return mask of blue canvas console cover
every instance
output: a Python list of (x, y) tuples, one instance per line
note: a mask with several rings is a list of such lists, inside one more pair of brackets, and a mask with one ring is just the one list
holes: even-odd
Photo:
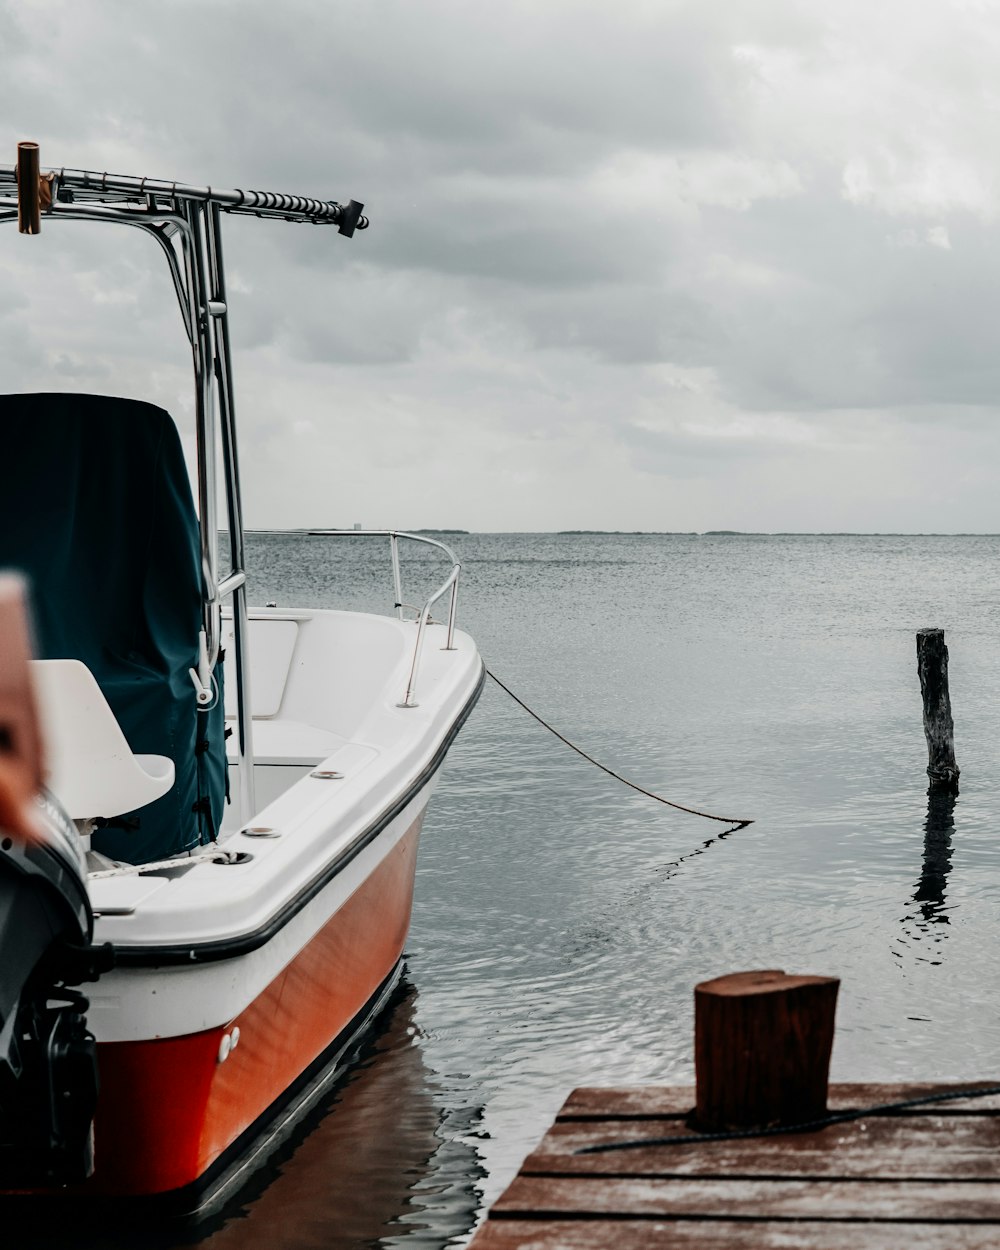
[(208, 711), (199, 711), (188, 669), (197, 666), (199, 632), (202, 626), (202, 585), (198, 523), (178, 433), (166, 411), (142, 401), (78, 394), (41, 393), (0, 397), (3, 476), (0, 486), (0, 566), (21, 570), (30, 581), (38, 655), (42, 658), (76, 658), (91, 668), (134, 753), (164, 754), (175, 762), (176, 782), (167, 795), (94, 834), (93, 846), (109, 856), (135, 863), (149, 862), (215, 839), (221, 821), (226, 773), (221, 664), (217, 665), (218, 698)]

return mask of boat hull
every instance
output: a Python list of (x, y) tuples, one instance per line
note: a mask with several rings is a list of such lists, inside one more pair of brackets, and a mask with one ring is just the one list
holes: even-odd
[[(175, 1195), (183, 1209), (209, 1202), (231, 1163), (242, 1162), (273, 1134), (291, 1104), (302, 1103), (302, 1083), (320, 1068), (333, 1067), (393, 987), (409, 925), (422, 810), (399, 833), (390, 825), (365, 852), (378, 862), (287, 965), (238, 1014), (213, 1027), (184, 1035), (98, 1044), (100, 1087), (95, 1125), (95, 1172), (85, 1184), (61, 1192), (70, 1197), (143, 1197)], [(156, 968), (150, 968), (148, 992), (155, 992)]]
[[(87, 882), (97, 948), (113, 945), (116, 965), (87, 987), (86, 1024), (96, 1039), (100, 1083), (94, 1119), (94, 1172), (80, 1184), (31, 1188), (46, 1210), (58, 1195), (62, 1214), (154, 1201), (177, 1214), (194, 1214), (214, 1208), (239, 1186), (328, 1089), (353, 1050), (352, 1044), (389, 996), (398, 975), (411, 914), (417, 851), (423, 817), (448, 749), (476, 703), (484, 681), (482, 662), (464, 635), (455, 650), (435, 649), (426, 656), (424, 697), (419, 707), (402, 709), (365, 673), (397, 669), (406, 658), (406, 632), (398, 621), (361, 622), (374, 640), (370, 663), (307, 683), (308, 652), (327, 654), (350, 613), (295, 617), (300, 658), (289, 670), (281, 708), (290, 715), (270, 721), (266, 767), (289, 774), (290, 784), (237, 828), (225, 829), (218, 848), (198, 856), (92, 873)], [(316, 730), (315, 721), (324, 706), (351, 710), (357, 725)]]

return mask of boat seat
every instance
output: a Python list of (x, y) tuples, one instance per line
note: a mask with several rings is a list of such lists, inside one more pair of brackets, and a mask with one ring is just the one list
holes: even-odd
[(74, 659), (32, 660), (31, 668), (39, 709), (48, 786), (74, 820), (111, 818), (144, 806), (165, 795), (174, 784), (175, 772), (173, 761), (162, 755), (133, 754), (119, 724), (93, 674), (83, 662)]

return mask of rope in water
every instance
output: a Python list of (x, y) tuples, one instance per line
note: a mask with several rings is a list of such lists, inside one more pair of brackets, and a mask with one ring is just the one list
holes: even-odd
[(750, 825), (754, 822), (749, 819), (725, 817), (713, 814), (674, 802), (635, 783), (598, 761), (566, 737), (556, 729), (519, 697), (488, 668), (487, 675), (515, 702), (541, 725), (572, 750), (603, 772), (635, 791), (662, 804), (683, 812), (714, 821), (731, 825), (729, 832), (734, 832)]
[(815, 1131), (834, 1125), (854, 1121), (874, 1115), (895, 1112), (923, 1105), (962, 1099), (971, 1099), (1000, 1095), (1000, 1085), (981, 1088), (940, 1092), (907, 1100), (845, 1111), (810, 1121), (764, 1128), (707, 1133), (697, 1133), (645, 1139), (632, 1139), (583, 1147), (573, 1152), (577, 1155), (601, 1153), (670, 1145), (687, 1145), (718, 1141), (741, 1140)]

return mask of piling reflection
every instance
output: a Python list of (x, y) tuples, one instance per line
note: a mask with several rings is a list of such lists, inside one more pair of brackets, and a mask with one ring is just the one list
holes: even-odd
[(913, 900), (921, 904), (920, 914), (927, 924), (948, 924), (949, 918), (945, 905), (945, 890), (953, 853), (952, 838), (954, 827), (954, 813), (957, 797), (953, 792), (931, 790), (928, 794), (928, 808), (926, 820), (922, 871)]
[[(946, 898), (947, 879), (951, 870), (953, 851), (954, 815), (957, 799), (956, 793), (938, 789), (930, 789), (924, 829), (924, 846), (921, 873), (910, 901), (919, 905), (918, 910), (908, 910), (901, 921), (907, 937), (912, 941), (939, 945), (946, 936), (950, 918)], [(916, 956), (932, 963), (941, 963), (939, 949), (932, 956)]]

